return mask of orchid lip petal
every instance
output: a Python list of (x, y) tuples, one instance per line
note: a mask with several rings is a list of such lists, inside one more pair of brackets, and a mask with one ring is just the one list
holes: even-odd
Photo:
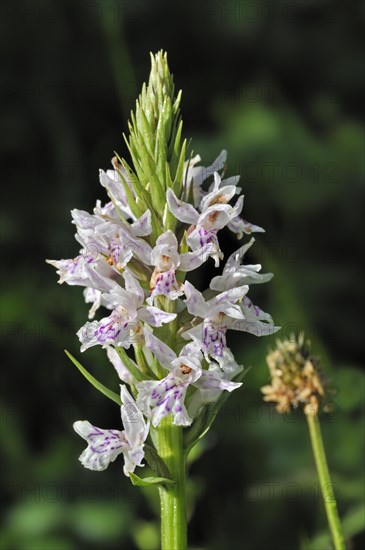
[(185, 395), (189, 384), (188, 380), (184, 380), (175, 373), (169, 373), (164, 379), (157, 381), (143, 381), (137, 384), (138, 394), (137, 402), (143, 411), (151, 420), (155, 428), (163, 418), (172, 414), (174, 418), (173, 423), (177, 425), (184, 426), (190, 425), (192, 421), (187, 412), (184, 403)]
[(102, 471), (106, 469), (110, 463), (114, 461), (128, 446), (126, 439), (122, 432), (117, 430), (107, 430), (98, 428), (92, 425), (87, 421), (76, 421), (73, 426), (75, 431), (88, 442), (88, 446), (79, 457), (79, 459), (83, 466), (91, 470)]

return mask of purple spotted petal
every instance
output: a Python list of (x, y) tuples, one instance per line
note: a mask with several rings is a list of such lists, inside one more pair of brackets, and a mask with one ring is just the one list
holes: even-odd
[(59, 260), (47, 260), (45, 261), (57, 269), (56, 273), (59, 275), (59, 283), (61, 284), (65, 282), (70, 285), (89, 286), (89, 277), (87, 272), (85, 269), (86, 265), (96, 262), (97, 258), (85, 255), (80, 255), (73, 259)]
[(156, 427), (163, 418), (171, 414), (173, 415), (173, 423), (177, 425), (186, 426), (190, 425), (192, 421), (187, 412), (185, 407), (184, 400), (186, 391), (189, 385), (189, 377), (183, 378), (171, 372), (167, 377), (159, 381), (143, 381), (137, 384), (138, 396), (137, 403), (146, 415), (151, 418), (153, 426)]
[(215, 261), (215, 266), (218, 267), (219, 265), (219, 261), (223, 258), (223, 254), (219, 247), (219, 243), (217, 235), (217, 229), (213, 228), (207, 229), (202, 226), (197, 226), (190, 234), (187, 239), (189, 245), (193, 251), (200, 250), (205, 247), (209, 245), (211, 249), (210, 255)]
[(220, 323), (205, 318), (204, 322), (185, 332), (182, 336), (186, 339), (191, 338), (201, 343), (204, 353), (209, 354), (216, 358), (223, 357), (224, 351), (226, 348), (226, 337), (227, 327), (226, 323)]
[(98, 345), (105, 347), (109, 345), (118, 345), (129, 348), (131, 344), (131, 339), (130, 335), (131, 325), (130, 321), (123, 320), (117, 311), (113, 311), (109, 317), (104, 318), (98, 322), (96, 321), (87, 323), (76, 333), (82, 345), (80, 350), (83, 351), (93, 346)]
[(155, 285), (151, 294), (151, 296), (148, 300), (148, 303), (153, 303), (154, 297), (162, 295), (167, 297), (172, 300), (176, 300), (180, 296), (183, 294), (183, 289), (181, 284), (177, 282), (174, 268), (170, 270), (165, 272), (160, 273), (155, 281)]
[(115, 430), (107, 430), (98, 428), (92, 425), (87, 421), (76, 421), (73, 426), (75, 431), (88, 442), (88, 446), (79, 457), (79, 459), (83, 466), (91, 470), (102, 471), (108, 467), (109, 463), (114, 461), (118, 455), (128, 448), (128, 444), (124, 435), (121, 431)]

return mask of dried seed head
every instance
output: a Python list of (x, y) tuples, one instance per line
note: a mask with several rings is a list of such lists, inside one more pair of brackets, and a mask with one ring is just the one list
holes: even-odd
[(271, 377), (271, 385), (264, 386), (261, 390), (263, 392), (265, 401), (277, 402), (276, 407), (279, 413), (289, 412), (291, 407), (303, 406), (305, 414), (317, 414), (320, 400), (324, 395), (324, 391), (323, 384), (318, 369), (318, 359), (314, 357), (310, 354), (310, 343), (304, 341), (304, 335), (302, 332), (297, 339), (293, 336), (291, 340), (277, 341), (277, 348), (268, 354), (267, 361)]

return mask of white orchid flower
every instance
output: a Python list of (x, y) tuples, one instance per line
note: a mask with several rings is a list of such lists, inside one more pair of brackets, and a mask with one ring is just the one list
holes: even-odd
[(137, 466), (143, 467), (142, 463), (144, 456), (144, 443), (147, 437), (149, 430), (149, 423), (145, 421), (143, 415), (132, 397), (125, 386), (121, 385), (120, 393), (122, 402), (121, 411), (121, 416), (124, 427), (123, 431), (111, 429), (103, 429), (93, 426), (89, 421), (78, 421), (73, 424), (74, 429), (81, 437), (87, 441), (88, 445), (79, 458), (80, 461), (85, 468), (97, 471), (103, 471), (122, 453), (124, 457), (124, 472), (127, 477), (133, 472)]
[(208, 259), (212, 248), (210, 244), (205, 245), (193, 252), (178, 254), (178, 242), (174, 233), (170, 229), (157, 238), (156, 244), (151, 253), (151, 263), (155, 268), (151, 278), (150, 288), (151, 292), (151, 296), (147, 301), (152, 304), (155, 297), (159, 295), (163, 295), (173, 300), (175, 300), (183, 294), (183, 285), (177, 281), (175, 273), (177, 270), (188, 272), (196, 269)]
[(138, 393), (137, 402), (144, 414), (151, 419), (153, 426), (157, 426), (162, 418), (172, 414), (174, 425), (187, 426), (192, 423), (192, 419), (189, 415), (185, 403), (186, 393), (190, 385), (201, 391), (206, 402), (215, 398), (223, 390), (232, 391), (242, 385), (232, 382), (224, 377), (220, 369), (211, 365), (207, 371), (202, 368), (203, 353), (197, 341), (185, 344), (178, 357), (172, 349), (148, 331), (145, 331), (146, 347), (152, 352), (163, 367), (170, 372), (163, 379), (156, 381), (150, 380), (139, 382), (137, 386)]

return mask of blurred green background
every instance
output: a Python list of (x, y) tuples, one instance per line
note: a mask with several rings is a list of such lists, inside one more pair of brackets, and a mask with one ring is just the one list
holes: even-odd
[[(69, 215), (70, 208), (91, 210), (97, 198), (106, 198), (98, 183), (98, 168), (108, 168), (114, 150), (126, 156), (122, 135), (137, 93), (149, 72), (149, 51), (167, 50), (177, 88), (183, 88), (182, 110), (186, 136), (192, 137), (192, 147), (208, 165), (224, 147), (229, 151), (228, 175), (241, 174), (247, 219), (266, 228), (266, 234), (259, 235), (249, 259), (276, 273), (272, 283), (251, 289), (251, 297), (282, 326), (281, 338), (305, 329), (332, 388), (333, 413), (323, 416), (323, 432), (340, 509), (352, 550), (360, 549), (364, 541), (363, 375), (364, 289), (360, 268), (363, 251), (363, 114), (364, 79), (362, 26), (364, 2), (303, 1), (144, 1), (94, 0), (78, 1), (31, 0), (1, 3), (2, 99), (1, 135), (3, 208), (1, 213), (3, 277), (1, 330), (4, 353), (1, 376), (2, 518), (2, 550), (158, 549), (157, 497), (153, 489), (134, 489), (122, 474), (120, 460), (100, 474), (83, 470), (77, 459), (84, 445), (72, 430), (72, 421), (85, 418), (102, 427), (119, 427), (119, 411), (84, 381), (62, 352), (65, 347), (80, 359), (76, 330), (85, 322), (88, 311), (79, 288), (56, 285), (55, 271), (44, 263), (45, 258), (68, 258), (78, 254)], [(260, 387), (269, 380), (264, 356), (274, 341), (236, 333), (229, 342), (241, 363), (253, 366), (241, 391), (235, 392), (219, 415), (208, 437), (192, 458), (189, 477), (190, 548), (211, 550), (238, 549), (262, 550), (329, 549), (330, 545), (304, 418), (297, 414), (281, 418), (261, 400)], [(94, 348), (82, 357), (84, 364), (107, 385), (117, 387), (118, 380), (102, 351)], [(228, 232), (221, 237), (228, 255), (238, 245)], [(201, 285), (207, 283), (211, 268), (202, 273)]]

